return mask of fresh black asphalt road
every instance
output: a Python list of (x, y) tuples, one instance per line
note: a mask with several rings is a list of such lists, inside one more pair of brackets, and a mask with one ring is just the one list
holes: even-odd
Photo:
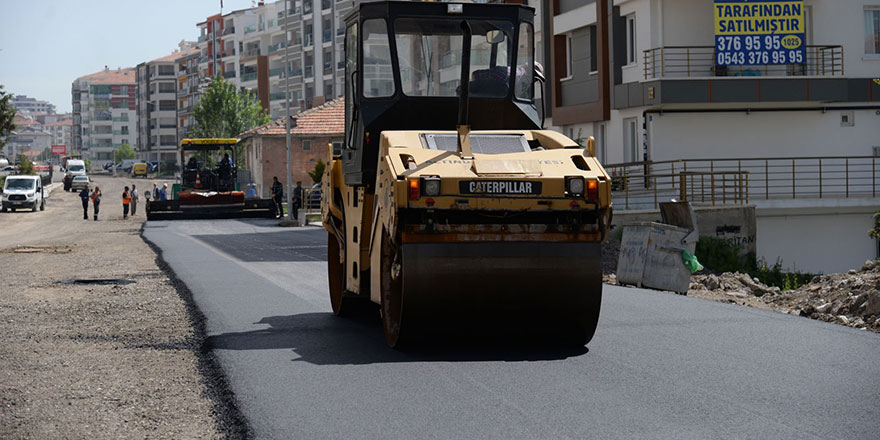
[(196, 304), (206, 317), (209, 342), (219, 360), (240, 407), (258, 438), (330, 438), (555, 439), (564, 438), (631, 439), (635, 438), (668, 439), (875, 439), (880, 438), (880, 335), (793, 316), (647, 290), (605, 286), (599, 330), (587, 348), (581, 350), (448, 343), (401, 352), (386, 347), (377, 313), (351, 319), (333, 317), (327, 297), (325, 231), (317, 228), (277, 228), (267, 221), (204, 221), (148, 222), (143, 235), (162, 249), (162, 256), (192, 292)]

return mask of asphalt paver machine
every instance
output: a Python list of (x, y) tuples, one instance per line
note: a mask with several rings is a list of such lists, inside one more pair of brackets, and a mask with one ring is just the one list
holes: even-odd
[(181, 175), (181, 188), (176, 197), (168, 196), (168, 200), (149, 200), (146, 211), (148, 220), (244, 218), (250, 217), (263, 218), (271, 218), (276, 214), (274, 203), (271, 199), (246, 199), (244, 192), (236, 190), (235, 186), (237, 175), (234, 146), (239, 142), (236, 138), (204, 138), (202, 139), (183, 139), (181, 143), (181, 162), (184, 166)]
[(408, 2), (362, 2), (346, 19), (345, 50), (345, 140), (340, 154), (332, 155), (322, 183), (322, 222), (328, 233), (328, 267), (330, 302), (336, 315), (353, 309), (360, 298), (379, 304), (386, 341), (394, 348), (427, 335), (453, 333), (468, 323), (497, 322), (550, 343), (584, 345), (592, 339), (599, 316), (602, 288), (599, 246), (612, 219), (610, 179), (596, 157), (592, 140), (583, 146), (557, 132), (544, 129), (534, 100), (543, 70), (534, 61), (533, 9), (521, 5), (499, 4)]

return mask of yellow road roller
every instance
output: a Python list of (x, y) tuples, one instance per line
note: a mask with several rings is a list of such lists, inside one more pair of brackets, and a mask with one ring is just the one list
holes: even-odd
[(557, 132), (544, 129), (535, 104), (535, 87), (543, 82), (541, 69), (534, 61), (533, 9), (521, 5), (499, 4), (404, 2), (361, 3), (346, 19), (345, 50), (345, 138), (341, 150), (332, 150), (322, 183), (322, 224), (328, 232), (329, 297), (334, 314), (343, 315), (362, 299), (379, 304), (386, 341), (391, 348), (418, 342), (423, 335), (454, 333), (464, 323), (498, 321), (529, 334), (545, 334), (549, 342), (585, 346), (596, 330), (601, 301), (600, 245), (612, 220), (610, 178), (597, 160), (592, 139), (583, 146)]

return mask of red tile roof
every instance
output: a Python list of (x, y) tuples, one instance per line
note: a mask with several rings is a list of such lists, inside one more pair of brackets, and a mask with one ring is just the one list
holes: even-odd
[(198, 48), (189, 48), (187, 49), (174, 51), (174, 52), (168, 55), (155, 59), (149, 62), (173, 62), (183, 57), (195, 54), (196, 52), (200, 52)]
[(123, 69), (111, 70), (104, 70), (78, 78), (80, 80), (86, 79), (90, 80), (91, 84), (135, 84), (135, 68), (121, 68)]
[[(292, 135), (305, 136), (321, 136), (344, 135), (344, 98), (337, 98), (322, 105), (299, 113), (292, 116), (297, 119), (296, 124), (290, 131)], [(253, 136), (285, 136), (284, 117), (265, 125), (246, 131), (238, 136), (242, 139)]]

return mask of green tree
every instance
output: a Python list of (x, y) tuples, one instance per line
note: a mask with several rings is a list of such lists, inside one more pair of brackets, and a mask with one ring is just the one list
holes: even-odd
[(14, 118), (16, 111), (11, 101), (13, 96), (14, 95), (6, 93), (3, 89), (3, 85), (0, 85), (0, 150), (6, 147), (7, 140), (11, 133), (17, 127), (14, 123)]
[(35, 175), (36, 173), (34, 169), (34, 164), (30, 161), (26, 155), (22, 154), (18, 157), (20, 164), (19, 174), (26, 175)]
[(131, 146), (127, 143), (123, 143), (115, 149), (114, 154), (114, 162), (119, 163), (125, 160), (135, 159), (136, 153)]
[(874, 226), (869, 230), (869, 237), (880, 240), (880, 211), (876, 211), (873, 215)]
[(308, 172), (309, 176), (313, 179), (313, 183), (320, 183), (322, 179), (326, 166), (324, 162), (319, 158), (313, 170)]
[[(201, 97), (199, 103), (193, 108), (193, 113), (196, 123), (195, 136), (202, 138), (236, 138), (242, 133), (248, 130), (271, 121), (270, 117), (262, 108), (256, 96), (251, 92), (239, 90), (234, 84), (217, 75), (213, 79), (209, 87)], [(242, 156), (243, 145), (238, 143), (235, 147), (236, 162), (239, 167), (245, 163)]]

